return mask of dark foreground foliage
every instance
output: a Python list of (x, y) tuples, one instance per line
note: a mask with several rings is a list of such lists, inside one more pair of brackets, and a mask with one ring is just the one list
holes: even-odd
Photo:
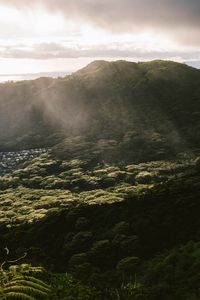
[[(200, 208), (199, 159), (191, 159), (187, 161), (155, 162), (146, 164), (123, 166), (100, 166), (86, 170), (82, 161), (60, 162), (49, 158), (45, 155), (9, 176), (11, 187), (1, 192), (2, 214), (0, 232), (0, 242), (2, 246), (1, 256), (3, 261), (5, 245), (12, 249), (12, 256), (17, 257), (27, 250), (26, 262), (36, 265), (41, 265), (51, 272), (61, 275), (52, 275), (51, 284), (57, 292), (58, 299), (122, 299), (173, 300), (177, 299), (190, 300), (199, 299), (200, 259), (200, 220), (199, 216)], [(53, 184), (62, 177), (62, 185), (60, 189)], [(113, 180), (103, 188), (102, 182), (107, 182), (108, 178)], [(33, 178), (36, 186), (27, 186)], [(39, 172), (41, 177), (37, 181), (31, 174), (37, 177)], [(78, 190), (72, 183), (76, 179)], [(87, 184), (80, 180), (87, 177)], [(1, 180), (9, 180), (4, 176)], [(47, 181), (50, 186), (45, 187)], [(48, 180), (53, 177), (53, 181)], [(66, 272), (71, 274), (66, 276)]]

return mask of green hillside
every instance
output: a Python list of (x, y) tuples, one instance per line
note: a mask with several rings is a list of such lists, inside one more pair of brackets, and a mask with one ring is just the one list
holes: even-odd
[(170, 157), (177, 153), (199, 148), (200, 80), (200, 71), (182, 64), (165, 61), (156, 61), (145, 63), (135, 63), (123, 61), (110, 62), (96, 61), (79, 71), (62, 79), (54, 79), (42, 78), (38, 80), (4, 84), (0, 85), (0, 139), (1, 150), (9, 150), (43, 146), (50, 146), (61, 143), (57, 151), (66, 158), (73, 158), (70, 152), (69, 144), (74, 143), (78, 152), (83, 153), (89, 142), (90, 153), (98, 160), (115, 161), (123, 160), (134, 161), (146, 161), (154, 159), (161, 159)]
[(199, 137), (200, 119), (200, 71), (182, 64), (166, 61), (156, 61), (144, 63), (95, 61), (76, 73), (61, 79), (42, 78), (32, 81), (1, 84), (0, 91), (0, 299), (65, 300), (200, 300), (200, 141)]

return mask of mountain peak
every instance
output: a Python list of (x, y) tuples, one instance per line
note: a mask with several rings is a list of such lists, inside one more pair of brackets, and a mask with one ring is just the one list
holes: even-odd
[(118, 72), (124, 71), (128, 74), (135, 74), (135, 72), (139, 72), (141, 75), (141, 72), (156, 71), (157, 72), (167, 70), (165, 71), (176, 72), (185, 72), (193, 70), (198, 70), (189, 66), (186, 64), (181, 63), (168, 60), (156, 60), (141, 62), (134, 62), (123, 60), (110, 61), (100, 60), (95, 60), (73, 74), (75, 75), (91, 76), (96, 76), (96, 74), (100, 74), (105, 71), (104, 75), (109, 74), (107, 73), (112, 74)]
[(66, 137), (81, 136), (85, 138), (89, 136), (96, 143), (100, 143), (100, 148), (104, 147), (102, 140), (114, 141), (116, 151), (108, 144), (112, 149), (112, 158), (117, 151), (116, 157), (121, 153), (130, 160), (141, 161), (145, 158), (154, 159), (161, 155), (166, 157), (188, 147), (196, 147), (200, 145), (198, 136), (200, 107), (200, 71), (183, 64), (167, 61), (157, 60), (150, 62), (141, 62), (137, 63), (119, 60), (112, 62), (97, 60), (70, 76), (61, 80), (54, 80), (52, 85), (42, 80), (25, 83), (5, 85), (1, 87), (0, 104), (0, 144), (3, 149), (11, 149), (23, 145), (24, 148), (44, 145), (51, 146)]

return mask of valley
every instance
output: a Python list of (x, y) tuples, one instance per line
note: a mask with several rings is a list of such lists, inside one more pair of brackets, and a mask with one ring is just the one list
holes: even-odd
[(24, 150), (12, 152), (0, 152), (0, 175), (4, 175), (5, 174), (13, 171), (17, 168), (21, 168), (19, 167), (22, 166), (24, 162), (31, 160), (38, 156), (39, 156), (43, 153), (44, 153), (49, 150), (47, 149), (43, 148), (37, 148), (39, 149), (34, 149)]
[[(0, 252), (2, 281), (9, 277), (7, 285), (0, 289), (0, 295), (14, 291), (25, 290), (24, 286), (38, 284), (33, 299), (74, 300), (199, 300), (200, 230), (200, 141), (199, 137), (200, 119), (200, 71), (182, 64), (166, 61), (156, 61), (143, 63), (95, 61), (79, 71), (60, 79), (42, 78), (31, 81), (1, 84), (0, 89)], [(19, 257), (23, 257), (16, 267), (13, 262), (18, 262)], [(23, 279), (19, 287), (15, 282)]]

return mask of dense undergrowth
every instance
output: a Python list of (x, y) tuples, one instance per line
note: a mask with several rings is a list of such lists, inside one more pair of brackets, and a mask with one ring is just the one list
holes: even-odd
[[(26, 262), (36, 265), (42, 265), (48, 272), (61, 274), (52, 276), (57, 283), (53, 283), (55, 292), (59, 294), (60, 280), (62, 288), (58, 299), (133, 299), (164, 300), (183, 299), (187, 300), (198, 299), (199, 295), (200, 238), (199, 199), (200, 194), (199, 175), (199, 159), (189, 158), (128, 165), (109, 165), (103, 162), (94, 166), (83, 160), (76, 160), (65, 161), (53, 158), (49, 153), (41, 156), (26, 164), (23, 168), (5, 176), (1, 177), (1, 190), (0, 194), (1, 212), (0, 219), (1, 225), (0, 229), (1, 257), (4, 253), (3, 247), (8, 246), (16, 257), (27, 251)], [(73, 285), (76, 290), (80, 288), (80, 295), (73, 294)], [(72, 274), (66, 277), (65, 272)]]

